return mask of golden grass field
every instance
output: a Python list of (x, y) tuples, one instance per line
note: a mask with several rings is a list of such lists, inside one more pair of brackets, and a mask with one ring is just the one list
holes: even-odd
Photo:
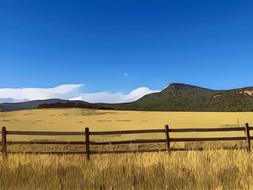
[[(21, 130), (44, 131), (84, 131), (85, 127), (89, 127), (91, 131), (125, 130), (144, 129), (164, 129), (164, 127), (167, 123), (171, 128), (182, 128), (229, 127), (237, 127), (247, 122), (253, 125), (253, 112), (224, 112), (157, 112), (149, 112), (127, 111), (88, 110), (86, 109), (40, 109), (38, 110), (30, 110), (7, 112), (0, 112), (0, 126), (5, 126), (9, 130)], [(219, 134), (212, 133), (210, 134), (201, 134), (202, 136), (219, 135)], [(192, 134), (196, 136), (197, 134)]]
[[(194, 189), (198, 190), (213, 189), (221, 190), (226, 189), (253, 189), (253, 159), (252, 154), (245, 151), (240, 151), (211, 150), (200, 152), (174, 152), (170, 154), (165, 153), (94, 155), (93, 154), (89, 163), (84, 156), (71, 155), (73, 156), (27, 155), (10, 155), (7, 161), (0, 158), (0, 190), (11, 189), (42, 189), (74, 189), (125, 190), (132, 189), (141, 190), (166, 189), (170, 190), (179, 189)], [(145, 112), (123, 111), (90, 110), (82, 109), (42, 109), (40, 110), (32, 110), (8, 112), (0, 112), (0, 126), (4, 126), (9, 130), (55, 131), (84, 131), (85, 127), (89, 127), (91, 131), (125, 130), (142, 129), (163, 129), (165, 124), (169, 124), (171, 128), (228, 127), (236, 127), (247, 122), (253, 125), (253, 113), (225, 113), (171, 112)], [(29, 138), (36, 138), (48, 140), (76, 140), (77, 138), (84, 139), (84, 137), (60, 137), (56, 139), (55, 137), (32, 137), (8, 136), (8, 139), (19, 140), (29, 140)], [(185, 136), (203, 137), (220, 136), (241, 136), (245, 134), (225, 132), (226, 133), (200, 133), (182, 134)], [(147, 138), (133, 135), (128, 136), (114, 136), (106, 138), (114, 139)], [(154, 138), (154, 135), (146, 136)], [(98, 140), (105, 140), (101, 138)]]
[(241, 189), (244, 190), (253, 189), (252, 178), (253, 180), (253, 155), (243, 151), (207, 151), (203, 152), (186, 152), (182, 153), (176, 152), (171, 154), (163, 153), (134, 154), (93, 156), (89, 162), (82, 156), (51, 156), (21, 155), (9, 156), (8, 162), (0, 159), (0, 189), (5, 190), (9, 189), (14, 190), (31, 190), (35, 189), (44, 190), (56, 190), (60, 189), (73, 190), (77, 189), (90, 190), (182, 190), (237, 190)]

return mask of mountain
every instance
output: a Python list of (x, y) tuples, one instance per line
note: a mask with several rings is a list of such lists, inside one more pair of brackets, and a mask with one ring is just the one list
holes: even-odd
[(78, 108), (97, 109), (111, 109), (110, 107), (102, 106), (103, 105), (94, 104), (82, 101), (74, 101), (55, 99), (51, 99), (47, 100), (40, 100), (24, 102), (14, 103), (4, 103), (0, 104), (0, 110), (3, 111), (8, 111), (23, 110), (28, 109), (47, 108), (71, 108), (75, 107)]
[(135, 102), (123, 104), (116, 104), (109, 106), (115, 109), (130, 110), (157, 111), (218, 111), (216, 112), (225, 111), (253, 111), (253, 87), (242, 88), (238, 89), (228, 90), (213, 90), (205, 88), (189, 85), (187, 84), (173, 83), (166, 88), (160, 92), (152, 94), (147, 95)]
[(94, 109), (103, 109), (126, 110), (151, 111), (211, 111), (224, 112), (249, 111), (253, 111), (253, 87), (242, 88), (238, 89), (226, 90), (214, 90), (195, 86), (186, 84), (177, 83), (173, 83), (166, 88), (160, 92), (147, 95), (140, 99), (134, 102), (129, 103), (117, 104), (94, 104), (82, 101), (72, 101), (55, 99), (47, 100), (34, 101), (19, 103), (6, 103), (0, 104), (0, 110), (5, 111), (17, 110), (24, 109), (47, 108), (68, 108), (72, 107)]

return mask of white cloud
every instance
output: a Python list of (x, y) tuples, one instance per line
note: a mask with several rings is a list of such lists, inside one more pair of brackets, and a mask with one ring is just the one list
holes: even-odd
[(58, 86), (52, 88), (17, 88), (19, 89), (8, 88), (0, 89), (0, 102), (18, 102), (26, 100), (26, 101), (31, 100), (40, 100), (56, 98), (60, 99), (75, 100), (81, 100), (93, 103), (121, 103), (135, 101), (144, 96), (151, 93), (158, 92), (158, 90), (152, 90), (146, 87), (141, 87), (134, 90), (127, 94), (120, 92), (114, 92), (116, 93), (108, 92), (103, 92), (89, 93), (81, 92), (81, 88), (84, 84), (66, 84)]
[(62, 85), (52, 88), (16, 88), (18, 89), (8, 88), (0, 89), (0, 99), (12, 99), (16, 101), (29, 100), (39, 100), (55, 98), (64, 99), (69, 99), (71, 98), (79, 95), (79, 90), (82, 85), (83, 84), (65, 84), (67, 85)]
[(113, 93), (108, 91), (108, 92), (87, 93), (81, 93), (80, 96), (74, 98), (71, 100), (81, 100), (93, 103), (119, 103), (130, 102), (135, 101), (148, 94), (158, 92), (158, 90), (152, 90), (146, 87), (141, 87), (134, 90), (127, 94), (120, 92)]

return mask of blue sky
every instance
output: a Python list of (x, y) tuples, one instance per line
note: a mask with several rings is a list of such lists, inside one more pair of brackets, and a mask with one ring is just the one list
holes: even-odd
[(0, 88), (51, 88), (64, 84), (85, 84), (79, 90), (89, 93), (109, 91), (127, 93), (140, 87), (147, 87), (151, 89), (160, 89), (173, 82), (180, 82), (193, 84), (216, 89), (226, 89), (247, 86), (252, 86), (253, 56), (253, 1), (217, 0), (155, 0), (151, 1), (131, 0), (100, 1), (94, 0), (90, 1), (80, 0), (67, 1), (61, 0), (0, 0)]

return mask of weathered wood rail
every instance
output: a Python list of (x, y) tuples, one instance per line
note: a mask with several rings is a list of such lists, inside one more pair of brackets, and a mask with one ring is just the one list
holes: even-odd
[[(1, 153), (5, 159), (9, 154), (16, 154), (20, 153), (31, 154), (83, 154), (89, 159), (91, 154), (109, 154), (114, 153), (118, 154), (123, 153), (151, 152), (174, 151), (189, 151), (189, 149), (181, 148), (172, 148), (171, 145), (172, 142), (200, 142), (233, 141), (245, 141), (245, 147), (224, 147), (221, 149), (227, 150), (231, 150), (244, 148), (250, 152), (251, 150), (251, 141), (253, 137), (251, 137), (250, 132), (253, 128), (247, 123), (242, 127), (218, 128), (192, 128), (170, 129), (167, 124), (164, 129), (135, 130), (115, 131), (111, 131), (93, 132), (86, 128), (84, 132), (66, 132), (32, 131), (7, 131), (4, 126), (1, 131), (2, 137), (1, 143), (2, 147)], [(85, 151), (59, 152), (34, 152), (8, 151), (8, 145), (35, 145), (33, 144), (44, 145), (83, 145)], [(106, 145), (117, 145), (140, 144), (156, 144), (159, 143), (166, 143), (166, 148), (162, 149), (138, 150), (130, 150), (108, 151), (91, 151), (91, 145), (103, 146)], [(166, 138), (162, 139), (125, 140), (119, 141), (107, 141), (99, 142), (90, 140), (90, 136), (104, 136), (119, 135), (142, 134), (158, 134), (156, 133), (164, 134)], [(85, 137), (83, 141), (8, 141), (6, 137), (10, 135), (19, 136), (83, 136)], [(245, 132), (245, 136), (227, 137), (195, 138), (171, 138), (171, 133), (194, 133), (205, 132)], [(199, 150), (204, 150), (200, 148)]]

